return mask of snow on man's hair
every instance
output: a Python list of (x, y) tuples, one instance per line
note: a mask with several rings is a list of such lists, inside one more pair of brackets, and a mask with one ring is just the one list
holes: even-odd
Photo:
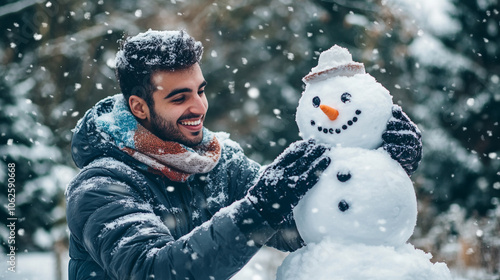
[(131, 95), (136, 95), (142, 98), (147, 102), (149, 107), (153, 105), (152, 93), (154, 92), (154, 85), (152, 84), (151, 77), (154, 72), (160, 70), (174, 71), (188, 68), (195, 64), (200, 62), (203, 52), (203, 47), (201, 42), (197, 41), (184, 31), (158, 31), (150, 29), (146, 32), (127, 38), (121, 42), (121, 46), (116, 55), (116, 74), (121, 90), (127, 101)]

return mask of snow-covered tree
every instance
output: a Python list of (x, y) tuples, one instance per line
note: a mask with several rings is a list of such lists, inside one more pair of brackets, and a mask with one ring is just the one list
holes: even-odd
[[(449, 240), (457, 240), (468, 259), (466, 264), (488, 268), (491, 273), (498, 273), (500, 269), (498, 262), (500, 255), (498, 248), (498, 226), (500, 219), (498, 215), (500, 191), (499, 175), (500, 165), (500, 99), (498, 93), (500, 89), (500, 35), (500, 17), (497, 1), (464, 1), (437, 1), (431, 10), (420, 9), (416, 19), (419, 23), (418, 35), (408, 46), (409, 59), (405, 80), (415, 104), (412, 109), (415, 118), (419, 121), (424, 132), (424, 158), (419, 175), (415, 180), (422, 191), (422, 200), (430, 200), (435, 212), (451, 211), (457, 207), (464, 208), (464, 224), (477, 224), (475, 232), (471, 234), (470, 227), (466, 227), (453, 221), (448, 224)], [(444, 251), (446, 242), (440, 245)], [(435, 225), (429, 231), (436, 230)], [(428, 19), (435, 20), (431, 24)]]
[[(38, 32), (30, 26), (35, 22), (25, 13), (12, 13), (22, 7), (14, 3), (6, 6), (12, 10), (3, 8), (2, 23), (7, 23), (1, 33), (0, 46), (0, 59), (4, 62), (0, 67), (0, 143), (0, 198), (2, 205), (0, 212), (1, 223), (9, 223), (8, 218), (16, 218), (15, 243), (8, 243), (10, 229), (5, 226), (0, 227), (0, 242), (4, 250), (9, 245), (15, 245), (18, 251), (50, 249), (55, 239), (65, 238), (64, 218), (63, 191), (70, 175), (74, 174), (73, 169), (59, 164), (64, 154), (55, 144), (54, 132), (44, 124), (45, 118), (39, 105), (33, 102), (34, 93), (39, 81), (47, 78), (47, 73), (44, 68), (35, 67), (36, 60), (33, 47), (38, 39)], [(14, 191), (8, 192), (8, 177), (14, 178)], [(15, 170), (9, 170), (7, 166), (13, 166)]]

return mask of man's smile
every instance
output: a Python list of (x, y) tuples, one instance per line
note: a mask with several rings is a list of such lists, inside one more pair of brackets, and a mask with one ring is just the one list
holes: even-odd
[(184, 118), (184, 119), (178, 121), (179, 125), (183, 128), (193, 133), (194, 132), (199, 132), (203, 127), (204, 114), (200, 116)]
[(195, 121), (181, 121), (182, 126), (183, 125), (190, 126), (195, 126), (201, 124), (201, 118)]

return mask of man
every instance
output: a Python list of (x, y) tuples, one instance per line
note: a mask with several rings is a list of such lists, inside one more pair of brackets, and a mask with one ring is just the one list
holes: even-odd
[[(183, 31), (150, 31), (126, 39), (117, 55), (117, 75), (122, 93), (102, 100), (86, 113), (75, 129), (72, 144), (73, 160), (82, 170), (67, 188), (67, 218), (70, 231), (70, 250), (69, 279), (228, 279), (243, 267), (264, 244), (288, 251), (296, 250), (303, 245), (294, 225), (292, 210), (299, 200), (317, 181), (320, 174), (331, 161), (324, 154), (326, 148), (311, 141), (298, 141), (285, 150), (274, 162), (265, 168), (244, 156), (241, 148), (224, 133), (214, 133), (203, 127), (208, 105), (204, 90), (206, 85), (199, 63), (202, 55), (202, 45)], [(389, 124), (384, 147), (410, 172), (415, 169), (420, 159), (421, 144), (418, 133), (410, 139), (402, 138), (399, 129), (419, 131), (400, 111), (400, 118)]]

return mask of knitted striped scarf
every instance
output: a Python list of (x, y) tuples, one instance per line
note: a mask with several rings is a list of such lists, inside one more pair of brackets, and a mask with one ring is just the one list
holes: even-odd
[(108, 98), (114, 98), (114, 105), (111, 111), (103, 113), (96, 117), (96, 125), (98, 130), (104, 133), (105, 136), (123, 151), (144, 164), (150, 172), (159, 173), (164, 175), (172, 181), (183, 182), (187, 180), (191, 174), (206, 173), (213, 169), (219, 161), (221, 153), (221, 146), (214, 133), (203, 127), (203, 138), (201, 143), (194, 147), (188, 147), (175, 141), (164, 141), (139, 124), (126, 105), (123, 95), (119, 94)]

